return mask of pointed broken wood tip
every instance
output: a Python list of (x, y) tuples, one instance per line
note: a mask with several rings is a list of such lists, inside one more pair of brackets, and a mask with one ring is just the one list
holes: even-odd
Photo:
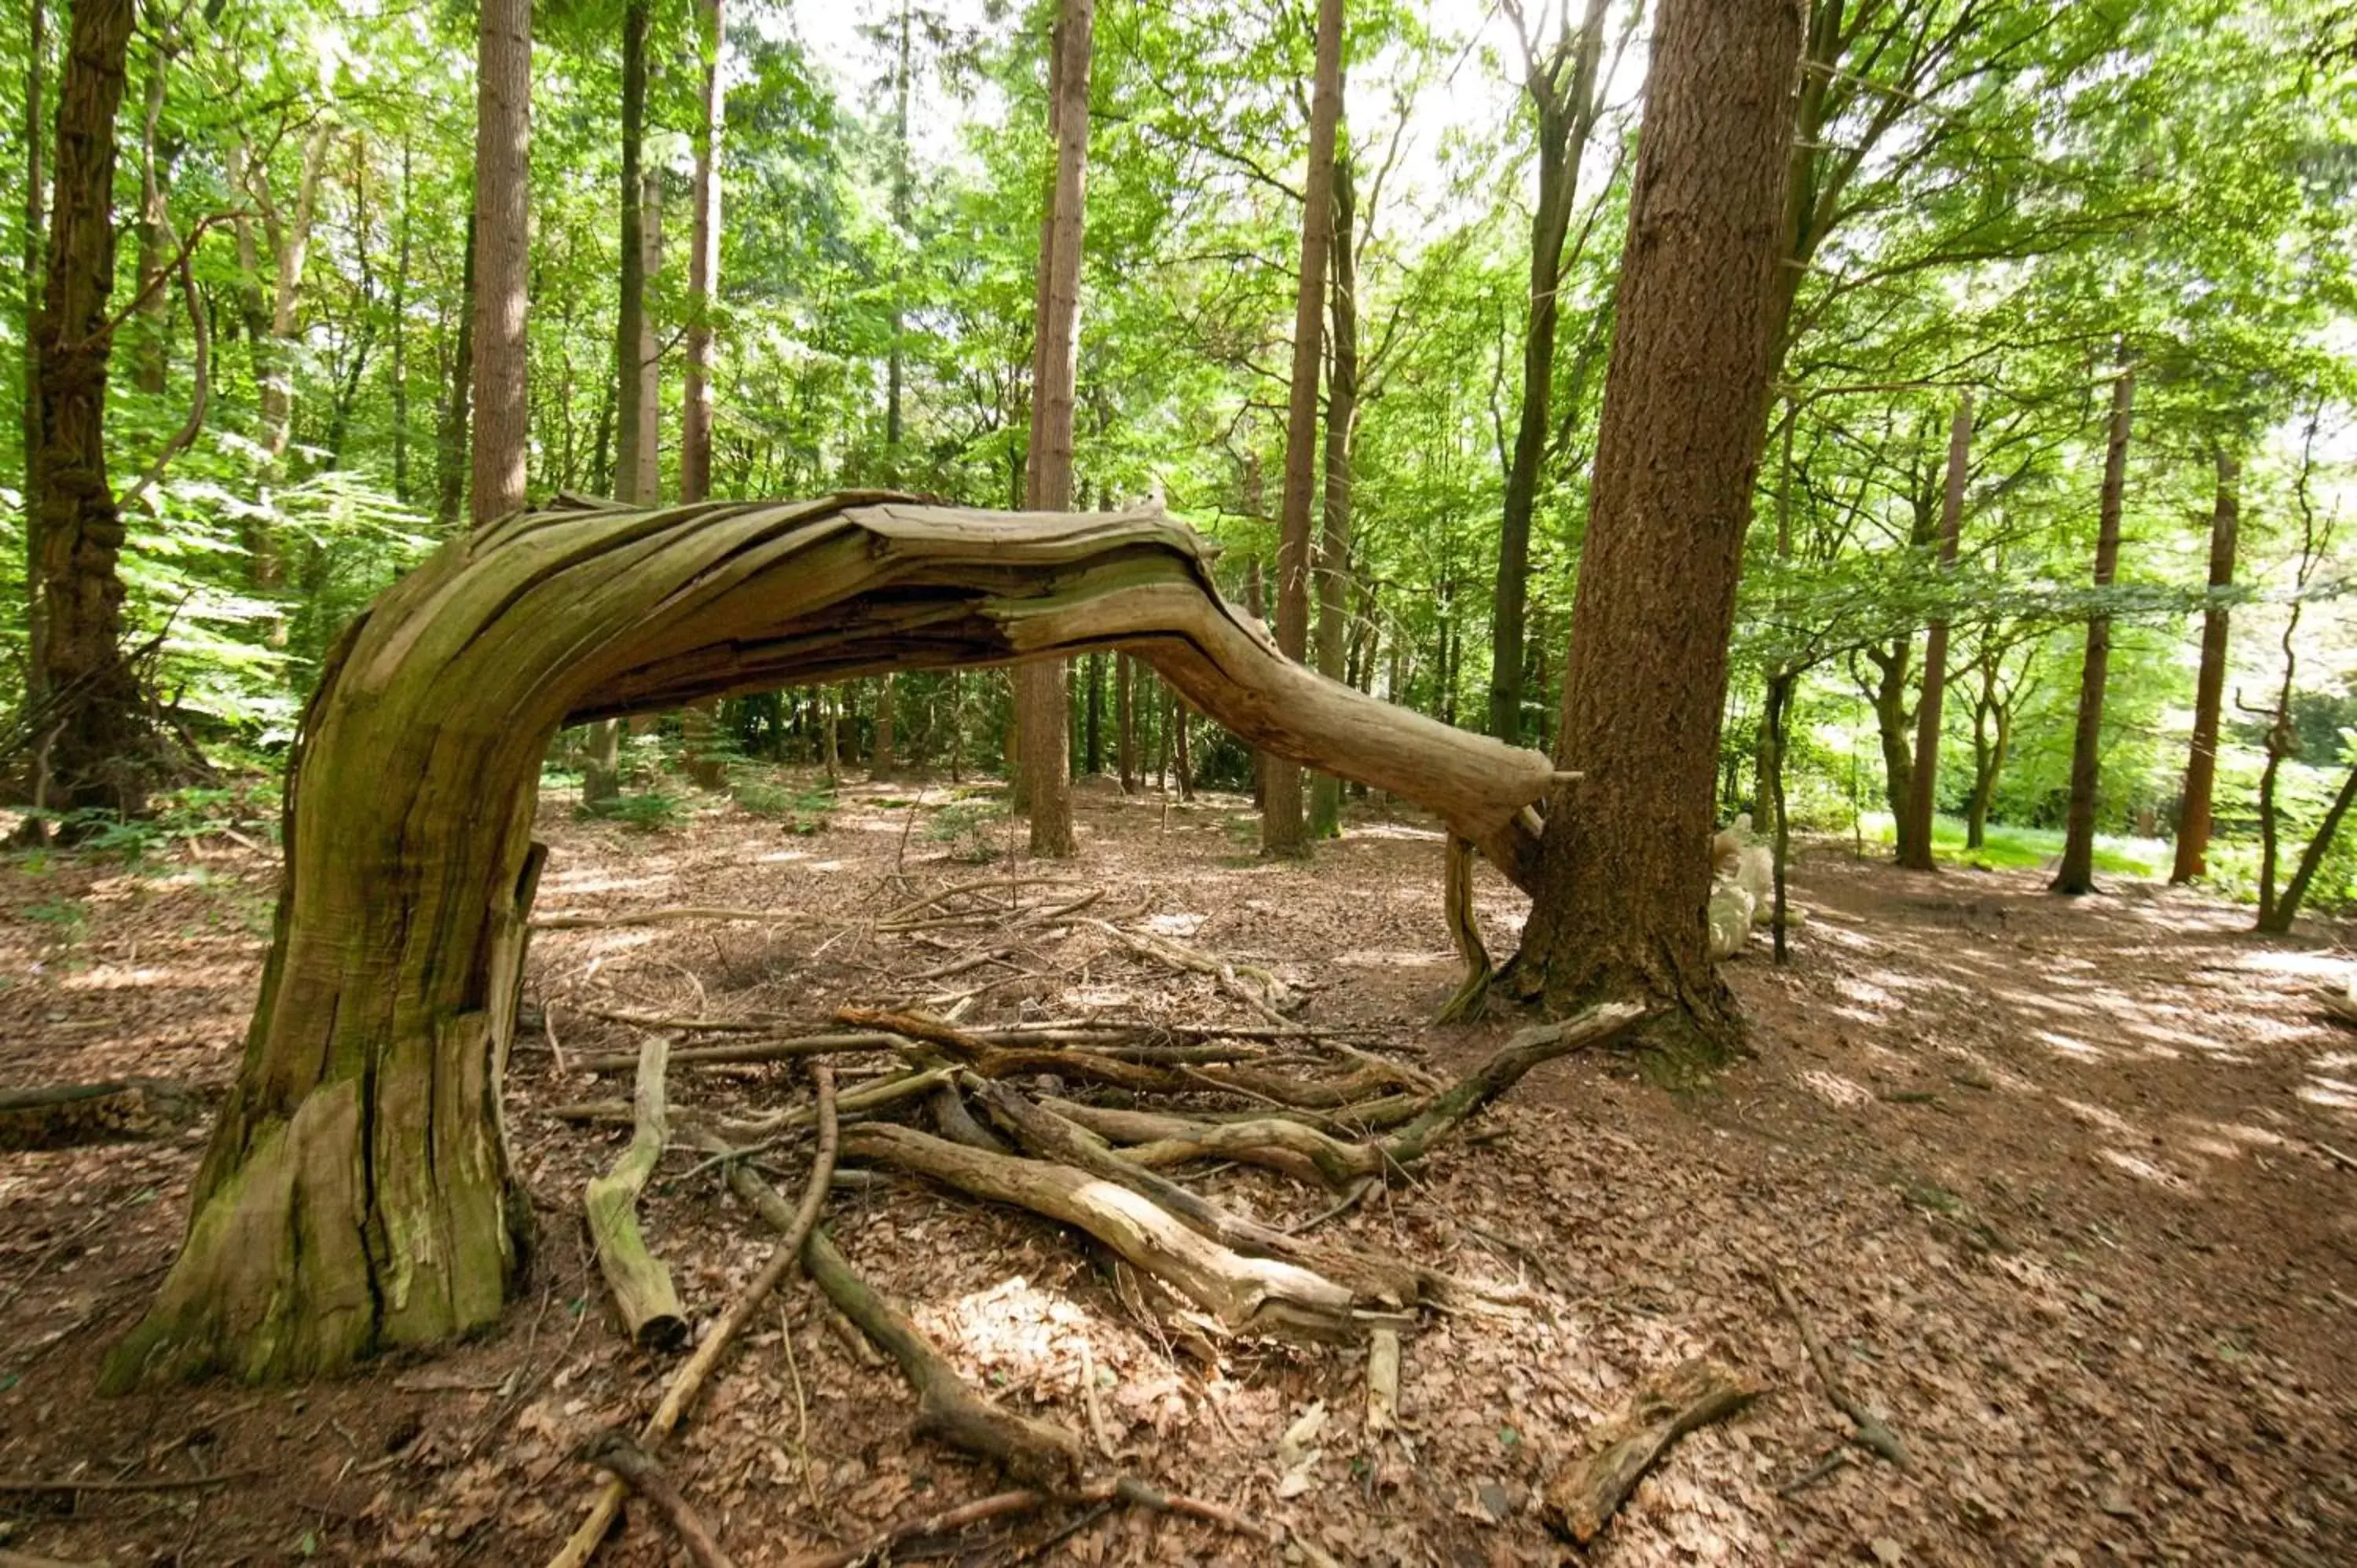
[(1569, 769), (1558, 769), (1551, 771), (1550, 779), (1555, 785), (1579, 781), (1585, 779), (1585, 770)]

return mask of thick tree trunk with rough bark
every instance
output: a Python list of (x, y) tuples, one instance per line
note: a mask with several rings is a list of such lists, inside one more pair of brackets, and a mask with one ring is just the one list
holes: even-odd
[(81, 0), (73, 8), (59, 91), (45, 294), (38, 331), (38, 438), (35, 449), (43, 618), (43, 686), (59, 707), (49, 753), (49, 805), (59, 810), (113, 809), (132, 815), (143, 807), (156, 747), (138, 686), (121, 643), (124, 588), (117, 567), (124, 532), (107, 470), (103, 426), (110, 348), (107, 303), (113, 283), (115, 242), (112, 199), (116, 152), (115, 118), (122, 98), (133, 13), (130, 0)]
[[(1051, 42), (1049, 128), (1056, 153), (1055, 172), (1047, 199), (1037, 282), (1032, 412), (1027, 466), (1027, 505), (1034, 511), (1060, 511), (1071, 507), (1079, 294), (1088, 137), (1088, 97), (1093, 39), (1093, 0), (1062, 0)], [(1069, 858), (1079, 852), (1071, 817), (1069, 670), (1043, 661), (1015, 671), (1021, 790), (1030, 822), (1029, 850), (1034, 856)]]
[[(2064, 850), (2050, 891), (2074, 896), (2094, 891), (2093, 858), (2101, 759), (2101, 736), (2111, 638), (2111, 617), (2101, 612), (2090, 617), (2075, 727)], [(2112, 584), (2116, 571), (2135, 379), (2122, 345), (2122, 367), (2115, 381), (2093, 582), (2099, 590)]]
[(1665, 0), (1656, 20), (1598, 452), (1590, 516), (1576, 596), (1559, 756), (1586, 776), (1552, 792), (1533, 913), (1506, 980), (1512, 992), (1564, 1010), (1607, 993), (1647, 995), (1674, 1004), (1709, 1038), (1730, 1030), (1730, 1003), (1709, 961), (1706, 920), (1717, 754), (1736, 587), (1764, 425), (1774, 327), (1770, 290), (1782, 232), (1802, 11), (1795, 0)]
[[(1949, 629), (1947, 619), (1940, 617), (1929, 624), (1918, 706), (1912, 772), (1906, 801), (1907, 832), (1901, 835), (1900, 865), (1912, 869), (1932, 871), (1932, 827), (1935, 811)], [(1958, 558), (1972, 427), (1972, 400), (1968, 390), (1960, 394), (1953, 422), (1943, 491), (1939, 562), (1941, 571), (1953, 573)]]
[(1117, 645), (1152, 664), (1196, 704), (1257, 746), (1418, 800), (1526, 885), (1537, 863), (1523, 810), (1554, 779), (1550, 762), (1328, 683), (1286, 659), (1217, 596), (1204, 542), (1158, 512), (993, 515), (849, 496), (803, 503), (725, 503), (649, 513), (615, 507), (517, 515), (451, 542), (356, 622), (328, 660), (290, 771), (285, 889), (242, 1070), (196, 1181), (183, 1251), (145, 1320), (110, 1361), (112, 1386), (219, 1369), (253, 1380), (327, 1372), (378, 1348), (436, 1343), (491, 1321), (515, 1273), (522, 1207), (511, 1187), (499, 1097), (539, 854), (530, 840), (541, 757), (558, 726), (737, 693), (901, 670), (1052, 659)]
[(2216, 490), (2211, 532), (2208, 580), (2212, 597), (2204, 613), (2194, 720), (2177, 828), (2171, 882), (2178, 885), (2197, 879), (2206, 874), (2206, 850), (2211, 836), (2217, 747), (2229, 648), (2229, 613), (2222, 595), (2233, 582), (2239, 521), (2240, 456), (2222, 447), (2216, 454)]
[(529, 427), (525, 319), (530, 217), (529, 182), (532, 0), (480, 0), (479, 27), (479, 71), (473, 248), (471, 518), (476, 528), (484, 527), (520, 510), (525, 501)]
[[(1308, 654), (1312, 509), (1318, 483), (1318, 393), (1328, 263), (1333, 230), (1332, 184), (1337, 133), (1341, 109), (1343, 0), (1319, 0), (1315, 38), (1314, 73), (1301, 247), (1292, 349), (1286, 441), (1276, 573), (1276, 639), (1286, 656), (1300, 661)], [(1298, 768), (1282, 757), (1272, 757), (1265, 768), (1262, 850), (1267, 855), (1297, 855), (1305, 850), (1302, 780)]]

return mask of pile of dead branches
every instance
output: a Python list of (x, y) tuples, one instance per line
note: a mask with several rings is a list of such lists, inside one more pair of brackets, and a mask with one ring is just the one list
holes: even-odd
[[(1370, 1346), (1373, 1375), (1396, 1380), (1400, 1337), (1458, 1285), (1416, 1260), (1316, 1236), (1316, 1228), (1404, 1175), (1541, 1063), (1624, 1039), (1643, 1015), (1633, 1004), (1601, 1004), (1566, 1021), (1524, 1028), (1454, 1083), (1289, 1017), (1295, 1000), (1274, 975), (1229, 963), (1168, 938), (1091, 922), (1135, 958), (1202, 974), (1260, 1021), (1181, 1025), (1089, 1018), (981, 1026), (909, 1005), (838, 1008), (823, 1030), (794, 1033), (779, 1019), (620, 1015), (646, 1036), (637, 1053), (576, 1057), (575, 1069), (635, 1074), (635, 1096), (554, 1108), (561, 1119), (632, 1128), (630, 1146), (585, 1197), (599, 1262), (628, 1328), (645, 1345), (677, 1343), (685, 1324), (667, 1271), (636, 1224), (635, 1198), (664, 1150), (682, 1146), (785, 1237), (770, 1266), (700, 1344), (663, 1406), (635, 1439), (610, 1434), (584, 1455), (616, 1477), (559, 1563), (584, 1563), (610, 1523), (625, 1486), (640, 1491), (701, 1563), (728, 1561), (651, 1452), (754, 1305), (799, 1265), (842, 1314), (900, 1366), (917, 1396), (917, 1430), (996, 1463), (1019, 1487), (909, 1528), (926, 1533), (1052, 1507), (1142, 1506), (1178, 1511), (1278, 1541), (1276, 1528), (1210, 1502), (1168, 1495), (1131, 1476), (1089, 1476), (1087, 1446), (1062, 1427), (1001, 1410), (977, 1394), (904, 1315), (856, 1273), (815, 1226), (830, 1183), (918, 1180), (984, 1202), (1022, 1209), (1091, 1238), (1128, 1264), (1157, 1297), (1146, 1307), (1174, 1330), (1214, 1339), (1246, 1336)], [(686, 1069), (809, 1061), (812, 1090), (729, 1111), (672, 1101), (670, 1079)], [(1317, 1210), (1284, 1226), (1210, 1196), (1194, 1174), (1232, 1164), (1262, 1167), (1311, 1190)], [(805, 1180), (802, 1204), (791, 1208), (770, 1184), (790, 1164)], [(809, 1558), (808, 1563), (851, 1563), (892, 1542)], [(913, 908), (891, 922), (942, 918)], [(1076, 900), (1045, 907), (1071, 920)]]

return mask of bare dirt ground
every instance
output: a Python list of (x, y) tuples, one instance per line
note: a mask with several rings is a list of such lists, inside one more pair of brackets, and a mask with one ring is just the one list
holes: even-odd
[[(2320, 936), (2287, 943), (2244, 935), (2244, 912), (2138, 884), (2065, 905), (2027, 875), (1910, 875), (1825, 849), (1795, 868), (1809, 921), (1780, 972), (1760, 942), (1730, 967), (1757, 1054), (1706, 1084), (1664, 1088), (1617, 1055), (1552, 1063), (1408, 1180), (1327, 1229), (1492, 1285), (1500, 1301), (1431, 1316), (1405, 1345), (1400, 1434), (1367, 1434), (1362, 1357), (1172, 1334), (1103, 1256), (1045, 1222), (896, 1179), (833, 1199), (836, 1240), (999, 1401), (1086, 1432), (1083, 1343), (1109, 1439), (1134, 1473), (1290, 1526), (1346, 1563), (1483, 1565), (1563, 1561), (1534, 1506), (1547, 1476), (1648, 1372), (1707, 1349), (1769, 1387), (1747, 1413), (1682, 1439), (1587, 1556), (1597, 1563), (2357, 1563), (2357, 1036), (2320, 1021), (2312, 993), (2350, 968)], [(296, 1390), (197, 1389), (99, 1401), (93, 1369), (169, 1263), (204, 1133), (0, 1158), (0, 1549), (87, 1563), (545, 1563), (595, 1488), (570, 1449), (588, 1431), (643, 1415), (676, 1362), (628, 1346), (581, 1239), (579, 1190), (625, 1135), (556, 1121), (547, 1107), (629, 1090), (576, 1065), (642, 1037), (590, 1010), (825, 1019), (843, 1003), (924, 1000), (978, 1020), (1087, 1015), (1200, 1021), (1240, 1016), (1208, 979), (1146, 963), (1084, 922), (973, 924), (888, 938), (859, 923), (920, 893), (1009, 868), (968, 864), (1006, 828), (942, 826), (943, 788), (846, 785), (823, 832), (803, 833), (715, 800), (679, 832), (577, 823), (552, 799), (542, 910), (619, 911), (683, 903), (807, 910), (816, 922), (548, 930), (534, 940), (529, 995), (548, 1011), (567, 1069), (528, 1030), (511, 1069), (511, 1122), (542, 1237), (526, 1288), (495, 1332), (434, 1359), (388, 1359), (349, 1380)], [(1446, 1077), (1479, 1059), (1512, 1026), (1429, 1026), (1458, 976), (1441, 922), (1439, 836), (1421, 821), (1367, 819), (1306, 868), (1258, 864), (1243, 801), (1170, 809), (1085, 788), (1078, 886), (1105, 890), (1091, 913), (1271, 969), (1311, 997), (1303, 1017)], [(0, 865), (0, 1088), (142, 1074), (221, 1090), (234, 1074), (275, 882), (273, 855), (215, 839), (138, 869), (81, 856)], [(894, 1369), (866, 1364), (800, 1282), (783, 1289), (663, 1454), (739, 1563), (774, 1563), (996, 1489), (983, 1467), (907, 1434), (911, 1402)], [(1047, 1515), (899, 1552), (899, 1562), (1262, 1563), (1270, 1550), (1211, 1526), (1127, 1510)], [(770, 1238), (683, 1150), (648, 1193), (646, 1228), (697, 1318), (716, 1315), (768, 1254)], [(1852, 1445), (1773, 1287), (1780, 1277), (1859, 1398), (1907, 1446), (1904, 1472)], [(675, 1069), (674, 1102), (757, 1108), (804, 1091), (799, 1067)], [(1241, 1168), (1202, 1177), (1203, 1190), (1282, 1222), (1328, 1199)], [(598, 1559), (618, 1565), (683, 1561), (660, 1520), (634, 1515)], [(63, 1494), (19, 1485), (62, 1476), (177, 1487)], [(1520, 900), (1485, 884), (1493, 950), (1507, 950)], [(1288, 1472), (1279, 1443), (1318, 1403), (1325, 1423)], [(1006, 958), (933, 981), (912, 978), (1004, 947)]]

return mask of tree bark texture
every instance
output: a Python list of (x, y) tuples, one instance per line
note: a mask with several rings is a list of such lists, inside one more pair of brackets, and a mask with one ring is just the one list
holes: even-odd
[(110, 1385), (221, 1370), (252, 1380), (307, 1376), (344, 1367), (374, 1348), (442, 1342), (496, 1317), (519, 1259), (499, 1098), (539, 855), (530, 838), (541, 757), (558, 726), (877, 671), (1014, 662), (1120, 646), (1154, 666), (1207, 713), (1258, 746), (1418, 800), (1525, 883), (1537, 864), (1521, 811), (1547, 789), (1551, 763), (1332, 684), (1284, 658), (1216, 594), (1207, 545), (1158, 511), (994, 515), (855, 496), (796, 503), (723, 503), (649, 512), (608, 506), (517, 516), (449, 543), (357, 621), (329, 658), (290, 768), (285, 883), (243, 1067), (195, 1182), (184, 1249), (145, 1319), (111, 1359)]
[(2222, 448), (2216, 455), (2217, 481), (2211, 532), (2208, 581), (2212, 596), (2204, 612), (2194, 719), (2179, 816), (2171, 882), (2177, 884), (2193, 881), (2206, 874), (2206, 851), (2212, 832), (2217, 747), (2229, 649), (2229, 612), (2222, 595), (2233, 582), (2239, 521), (2240, 456)]
[[(1093, 0), (1062, 0), (1051, 43), (1049, 127), (1057, 161), (1046, 205), (1037, 282), (1032, 412), (1027, 465), (1027, 506), (1033, 511), (1061, 511), (1071, 505), (1073, 427), (1080, 281), (1088, 136), (1088, 97), (1092, 48)], [(1029, 850), (1034, 856), (1062, 858), (1077, 854), (1071, 791), (1069, 670), (1048, 660), (1015, 671), (1021, 787), (1029, 815)]]
[(723, 0), (697, 0), (698, 31), (705, 56), (701, 91), (702, 118), (697, 131), (692, 205), (694, 209), (680, 457), (679, 495), (683, 502), (703, 500), (710, 494), (714, 408), (713, 376), (716, 351), (713, 319), (719, 285), (722, 189), (718, 163), (724, 129), (724, 97), (720, 76), (723, 37)]
[[(1911, 831), (1903, 837), (1900, 865), (1911, 869), (1932, 871), (1932, 827), (1935, 810), (1949, 630), (1945, 617), (1929, 623), (1919, 700), (1912, 773), (1906, 806)], [(1957, 562), (1969, 460), (1973, 414), (1970, 392), (1961, 392), (1953, 422), (1944, 483), (1938, 565), (1943, 573), (1953, 573)]]
[(123, 93), (133, 11), (130, 0), (83, 0), (73, 8), (59, 97), (45, 292), (38, 335), (38, 438), (35, 450), (45, 689), (63, 704), (49, 757), (51, 805), (67, 811), (96, 807), (134, 813), (143, 805), (152, 751), (140, 691), (121, 647), (124, 585), (117, 567), (124, 532), (106, 467), (104, 423), (110, 343), (106, 305), (113, 283), (115, 248), (112, 198), (116, 153), (115, 119)]
[(24, 327), (21, 360), (22, 395), (23, 511), (27, 520), (24, 557), (27, 646), (26, 698), (28, 705), (46, 691), (46, 604), (38, 477), (39, 455), (44, 430), (40, 385), (41, 329), (39, 321), (44, 285), (44, 113), (46, 95), (47, 15), (45, 0), (31, 0), (28, 12), (26, 92), (22, 130), (25, 161), (21, 287)]
[(1720, 721), (1741, 548), (1762, 441), (1772, 340), (1771, 277), (1780, 250), (1802, 11), (1794, 0), (1665, 0), (1656, 21), (1600, 431), (1589, 521), (1577, 590), (1559, 755), (1586, 776), (1552, 792), (1532, 916), (1507, 980), (1516, 993), (1566, 1009), (1603, 993), (1643, 994), (1674, 1004), (1710, 1037), (1723, 1034), (1730, 1004), (1708, 959), (1706, 912)]
[[(2093, 892), (2093, 854), (2101, 757), (2101, 735), (2111, 639), (2111, 617), (2101, 612), (2090, 617), (2074, 735), (2065, 845), (2050, 891), (2073, 896)], [(2134, 371), (2124, 363), (2115, 381), (2093, 580), (2098, 591), (2113, 583), (2117, 564), (2133, 399)]]
[[(1355, 252), (1356, 202), (1351, 164), (1347, 156), (1338, 156), (1334, 176), (1334, 235), (1332, 259), (1330, 381), (1326, 405), (1322, 527), (1318, 561), (1315, 665), (1322, 676), (1340, 682), (1344, 675), (1344, 624), (1351, 557), (1352, 443), (1358, 412), (1359, 373)], [(1308, 832), (1313, 840), (1340, 836), (1340, 780), (1321, 771), (1310, 781)]]
[[(1318, 397), (1328, 263), (1333, 231), (1332, 181), (1341, 102), (1343, 0), (1319, 0), (1315, 38), (1314, 73), (1301, 247), (1293, 337), (1286, 441), (1277, 558), (1276, 639), (1286, 657), (1301, 661), (1308, 653), (1311, 516), (1318, 481)], [(1284, 757), (1271, 757), (1264, 774), (1263, 854), (1295, 856), (1305, 850), (1302, 783), (1298, 767)]]
[(482, 0), (479, 7), (472, 317), (472, 521), (479, 529), (520, 510), (525, 500), (529, 426), (525, 319), (529, 239), (529, 160), (532, 0)]

